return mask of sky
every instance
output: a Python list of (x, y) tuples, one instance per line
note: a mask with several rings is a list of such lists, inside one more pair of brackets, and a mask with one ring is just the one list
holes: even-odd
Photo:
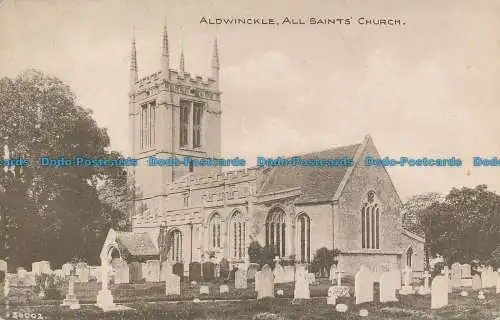
[[(132, 35), (136, 37), (139, 74), (140, 78), (160, 70), (161, 40), (164, 21), (168, 25), (171, 67), (177, 69), (181, 48), (184, 48), (186, 72), (204, 76), (210, 75), (213, 40), (218, 39), (221, 66), (222, 114), (222, 152), (224, 156), (245, 158), (251, 166), (258, 156), (275, 157), (281, 155), (299, 154), (360, 142), (369, 133), (381, 156), (420, 158), (460, 158), (465, 162), (461, 168), (387, 168), (402, 199), (415, 194), (435, 191), (446, 193), (453, 187), (471, 187), (486, 183), (491, 190), (500, 192), (500, 167), (472, 167), (472, 157), (500, 157), (500, 1), (488, 0), (397, 1), (323, 0), (299, 1), (294, 0), (248, 1), (214, 0), (210, 1), (192, 0), (120, 0), (54, 1), (2, 0), (0, 4), (0, 76), (14, 77), (25, 69), (36, 68), (67, 83), (77, 95), (79, 104), (92, 110), (99, 125), (108, 129), (113, 149), (129, 154), (128, 102), (130, 51)], [(239, 17), (270, 18), (280, 21), (286, 17), (307, 21), (310, 17), (351, 18), (351, 25), (209, 25), (200, 22), (203, 17), (207, 19)], [(361, 25), (356, 22), (361, 17), (368, 19), (398, 19), (405, 24), (400, 26)]]

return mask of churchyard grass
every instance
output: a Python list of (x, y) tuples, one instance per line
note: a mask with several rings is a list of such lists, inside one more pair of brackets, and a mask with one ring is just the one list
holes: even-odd
[[(274, 290), (283, 289), (285, 298), (255, 300), (252, 283), (248, 289), (236, 290), (230, 285), (230, 293), (222, 297), (216, 293), (219, 283), (200, 283), (194, 286), (186, 282), (182, 283), (182, 299), (190, 300), (194, 297), (202, 299), (220, 300), (195, 303), (191, 301), (174, 302), (166, 301), (180, 298), (163, 296), (164, 283), (151, 283), (127, 285), (113, 285), (112, 289), (116, 295), (116, 302), (122, 300), (124, 304), (136, 310), (104, 313), (97, 307), (90, 305), (82, 305), (82, 310), (71, 310), (59, 307), (60, 301), (43, 301), (48, 305), (38, 306), (27, 306), (17, 305), (12, 301), (10, 311), (42, 314), (47, 319), (250, 319), (259, 313), (269, 313), (278, 314), (287, 319), (360, 319), (359, 310), (366, 308), (369, 312), (369, 318), (378, 320), (387, 319), (409, 320), (432, 319), (455, 319), (460, 320), (477, 319), (492, 320), (500, 317), (500, 294), (495, 294), (493, 289), (484, 289), (486, 300), (477, 300), (477, 293), (468, 288), (469, 297), (461, 297), (458, 290), (449, 295), (449, 306), (438, 310), (430, 310), (430, 296), (421, 296), (417, 295), (399, 296), (399, 302), (385, 303), (372, 302), (354, 305), (354, 298), (339, 298), (336, 302), (348, 305), (348, 312), (344, 314), (336, 312), (335, 307), (326, 304), (326, 294), (329, 282), (320, 278), (320, 285), (310, 285), (312, 299), (299, 304), (291, 304), (293, 284), (277, 284)], [(95, 304), (95, 292), (98, 288), (97, 284), (77, 284), (76, 290), (82, 304)], [(199, 296), (199, 285), (210, 285), (211, 295)], [(374, 289), (374, 299), (378, 301), (378, 284)], [(25, 299), (33, 305), (44, 300)], [(4, 306), (0, 303), (0, 316), (5, 314)], [(346, 279), (345, 285), (352, 286), (352, 280)], [(244, 301), (224, 301), (220, 298), (240, 300)], [(28, 290), (20, 290), (25, 296)]]

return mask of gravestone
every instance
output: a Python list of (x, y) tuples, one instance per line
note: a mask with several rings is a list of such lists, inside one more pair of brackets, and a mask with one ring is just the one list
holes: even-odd
[(255, 263), (250, 263), (247, 269), (247, 279), (249, 280), (253, 280), (255, 279), (255, 275), (259, 269), (260, 268), (259, 264)]
[(115, 270), (117, 265), (121, 263), (122, 259), (118, 258), (113, 258), (111, 262), (112, 269)]
[(226, 279), (229, 277), (230, 267), (229, 261), (227, 259), (223, 258), (220, 262), (219, 267), (219, 273), (221, 278)]
[(8, 266), (6, 261), (1, 259), (0, 260), (0, 271), (2, 271), (6, 273), (8, 273)]
[(10, 290), (10, 281), (6, 273), (5, 281), (4, 279), (3, 293), (4, 297), (8, 297)]
[(165, 274), (166, 290), (166, 295), (181, 295), (180, 277), (174, 274), (169, 273), (171, 274)]
[(315, 274), (313, 273), (307, 273), (306, 277), (307, 277), (309, 284), (312, 284), (316, 282)]
[(470, 264), (464, 264), (462, 265), (461, 266), (461, 277), (464, 278), (470, 278), (472, 277), (471, 272), (471, 268)]
[(482, 288), (487, 288), (489, 285), (489, 277), (488, 270), (485, 268), (484, 268), (481, 274), (481, 284)]
[(493, 268), (490, 266), (487, 267), (488, 281), (488, 288), (494, 287), (495, 285), (495, 278)]
[(276, 264), (273, 272), (274, 278), (274, 282), (275, 284), (279, 283), (283, 283), (285, 282), (284, 275), (284, 269), (279, 262), (276, 262)]
[(161, 264), (160, 277), (160, 281), (165, 281), (167, 275), (172, 274), (173, 272), (173, 265), (168, 261), (163, 261)]
[(374, 286), (373, 279), (373, 274), (366, 266), (362, 266), (355, 276), (355, 296), (356, 304), (373, 301), (373, 289), (374, 291), (373, 284)]
[(295, 280), (295, 267), (293, 266), (285, 266), (284, 269), (284, 274), (283, 278), (285, 283), (294, 282)]
[(64, 278), (64, 275), (62, 269), (57, 269), (53, 271), (53, 273), (56, 277), (60, 278)]
[[(36, 277), (34, 273), (32, 272), (26, 272), (22, 278), (21, 281), (22, 285), (27, 286), (35, 286), (36, 284)], [(19, 286), (19, 283), (18, 284)]]
[(1, 284), (5, 281), (6, 277), (6, 273), (5, 271), (1, 271), (0, 269), (0, 284)]
[(332, 265), (330, 268), (329, 279), (330, 280), (332, 284), (337, 280), (337, 269), (338, 271), (337, 265), (333, 264)]
[(89, 279), (89, 268), (87, 264), (88, 263), (81, 262), (76, 265), (76, 273), (77, 277), (76, 282), (83, 283), (88, 283)]
[(438, 309), (448, 305), (448, 279), (444, 276), (437, 276), (432, 280), (431, 291), (431, 309)]
[[(269, 265), (265, 265), (260, 272), (258, 281), (257, 294), (257, 299), (261, 299), (263, 298), (270, 297), (274, 298), (274, 278), (273, 273)], [(257, 285), (257, 280), (256, 283)]]
[(255, 292), (258, 292), (260, 280), (261, 275), (261, 271), (257, 271), (255, 274), (255, 278), (254, 287)]
[(73, 268), (73, 265), (69, 263), (66, 263), (62, 265), (62, 269), (64, 277), (65, 276), (70, 276), (72, 272)]
[(115, 284), (119, 284), (128, 283), (130, 282), (130, 271), (128, 265), (125, 261), (122, 261), (116, 265), (115, 270)]
[(411, 288), (412, 273), (412, 269), (407, 266), (406, 265), (403, 271), (403, 275), (404, 283), (403, 287), (399, 290), (399, 294), (402, 295), (406, 295), (411, 294), (414, 292), (412, 286)]
[(146, 272), (145, 276), (146, 282), (159, 282), (160, 280), (160, 261), (158, 260), (148, 260), (146, 263)]
[(205, 262), (204, 264), (203, 262), (202, 269), (203, 277), (204, 281), (209, 282), (214, 280), (215, 278), (215, 267), (214, 263), (210, 262)]
[(31, 271), (32, 269), (31, 273), (32, 272), (36, 275), (40, 275), (41, 273), (40, 266), (40, 262), (33, 262), (32, 264), (32, 268)]
[(184, 276), (184, 264), (179, 262), (178, 262), (174, 264), (172, 268), (174, 274), (180, 277), (181, 280)]
[(431, 293), (431, 290), (429, 286), (429, 280), (431, 276), (429, 272), (426, 270), (422, 276), (424, 280), (424, 286), (419, 288), (418, 293), (418, 294), (422, 295), (426, 295)]
[(223, 284), (225, 285), (220, 285), (219, 289), (220, 293), (221, 294), (225, 293), (229, 293), (229, 289), (228, 285), (227, 285)]
[(480, 276), (477, 274), (472, 277), (472, 289), (475, 290), (480, 290), (482, 287), (482, 283), (481, 276)]
[(461, 282), (462, 276), (462, 269), (460, 263), (455, 262), (451, 267), (451, 283), (453, 288), (457, 288), (462, 286), (461, 285), (462, 281)]
[(399, 279), (397, 273), (400, 271), (394, 270), (396, 271), (383, 272), (380, 278), (379, 282), (380, 302), (390, 302), (399, 301), (396, 297), (397, 283)]
[(27, 273), (25, 269), (21, 267), (17, 267), (19, 268), (16, 268), (18, 281), (20, 279), (23, 279), (26, 275)]
[(201, 264), (198, 262), (193, 262), (189, 264), (189, 281), (194, 281), (199, 282), (201, 279)]
[(43, 274), (51, 274), (52, 272), (51, 268), (50, 263), (49, 261), (40, 261), (39, 263), (40, 269), (40, 273)]
[(298, 272), (296, 272), (295, 278), (294, 299), (310, 299), (310, 295), (309, 282), (307, 278), (307, 272), (304, 268), (300, 268)]
[(134, 283), (142, 281), (144, 278), (142, 269), (142, 265), (140, 262), (134, 261), (129, 266), (129, 278), (130, 282)]
[(231, 271), (230, 271), (229, 275), (228, 280), (233, 281), (235, 280), (235, 276), (236, 272), (238, 269), (235, 265)]
[(498, 270), (497, 268), (496, 284), (496, 293), (500, 293), (500, 267)]
[(345, 286), (333, 286), (329, 288), (328, 293), (327, 304), (331, 305), (335, 305), (336, 303), (336, 299), (339, 297), (350, 297), (349, 290), (350, 292), (349, 287)]
[(209, 295), (209, 287), (207, 286), (203, 285), (201, 286), (200, 287), (200, 295), (204, 294)]
[(74, 285), (76, 281), (76, 275), (71, 275), (69, 280), (68, 291), (66, 297), (63, 301), (62, 306), (70, 306), (71, 309), (78, 309), (79, 307), (79, 302), (76, 297), (74, 290)]
[(235, 278), (235, 288), (238, 289), (246, 289), (247, 287), (247, 270), (243, 269), (239, 269), (236, 271)]

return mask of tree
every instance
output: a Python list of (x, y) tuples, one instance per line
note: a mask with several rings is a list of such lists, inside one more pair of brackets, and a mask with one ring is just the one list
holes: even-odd
[(9, 159), (24, 158), (31, 164), (25, 167), (16, 166), (4, 171), (0, 170), (0, 183), (5, 190), (1, 195), (3, 228), (0, 232), (2, 256), (9, 257), (13, 264), (21, 266), (31, 265), (32, 261), (49, 260), (55, 265), (60, 265), (74, 256), (84, 257), (88, 262), (98, 262), (98, 252), (110, 227), (119, 228), (123, 217), (121, 212), (108, 203), (99, 200), (98, 185), (109, 177), (119, 175), (123, 168), (115, 167), (44, 167), (40, 165), (41, 156), (63, 161), (81, 156), (91, 159), (108, 159), (120, 156), (107, 150), (110, 142), (106, 130), (98, 126), (92, 116), (92, 112), (77, 105), (76, 98), (68, 86), (57, 78), (49, 77), (38, 71), (30, 70), (21, 74), (15, 79), (4, 78), (0, 80), (0, 137), (3, 138), (2, 145)]
[(444, 196), (440, 193), (436, 192), (431, 192), (423, 194), (415, 195), (411, 197), (403, 204), (401, 212), (402, 214), (402, 219), (404, 224), (419, 224), (421, 218), (422, 212), (430, 206), (437, 202), (441, 202), (444, 200)]
[(459, 189), (453, 188), (442, 203), (435, 203), (423, 211), (420, 223), (424, 230), (429, 241), (432, 255), (441, 254), (447, 262), (458, 262), (465, 263), (475, 259), (486, 261), (500, 243), (500, 196), (488, 190), (486, 185), (480, 185), (474, 188), (463, 188)]
[(311, 264), (311, 271), (314, 273), (318, 273), (322, 276), (328, 276), (329, 272), (332, 265), (338, 262), (334, 259), (342, 252), (336, 248), (331, 250), (325, 247), (322, 247), (316, 251), (316, 253)]

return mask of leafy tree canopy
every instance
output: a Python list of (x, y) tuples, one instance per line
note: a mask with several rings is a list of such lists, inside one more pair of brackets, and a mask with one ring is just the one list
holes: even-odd
[(121, 157), (118, 153), (108, 151), (110, 141), (105, 129), (99, 127), (93, 118), (91, 111), (78, 105), (75, 96), (67, 85), (57, 78), (49, 77), (36, 70), (28, 70), (14, 79), (6, 78), (0, 80), (0, 138), (9, 159), (25, 158), (30, 162), (29, 166), (0, 170), (0, 184), (4, 190), (1, 194), (0, 255), (12, 261), (9, 265), (30, 266), (33, 261), (47, 260), (57, 266), (76, 256), (93, 263), (98, 262), (98, 253), (109, 227), (120, 228), (124, 213), (124, 209), (109, 201), (101, 201), (98, 189), (99, 184), (112, 179), (118, 187), (123, 181), (123, 168), (113, 167), (48, 168), (39, 165), (40, 157), (45, 156), (55, 159), (62, 157), (69, 159), (81, 156), (92, 159)]

